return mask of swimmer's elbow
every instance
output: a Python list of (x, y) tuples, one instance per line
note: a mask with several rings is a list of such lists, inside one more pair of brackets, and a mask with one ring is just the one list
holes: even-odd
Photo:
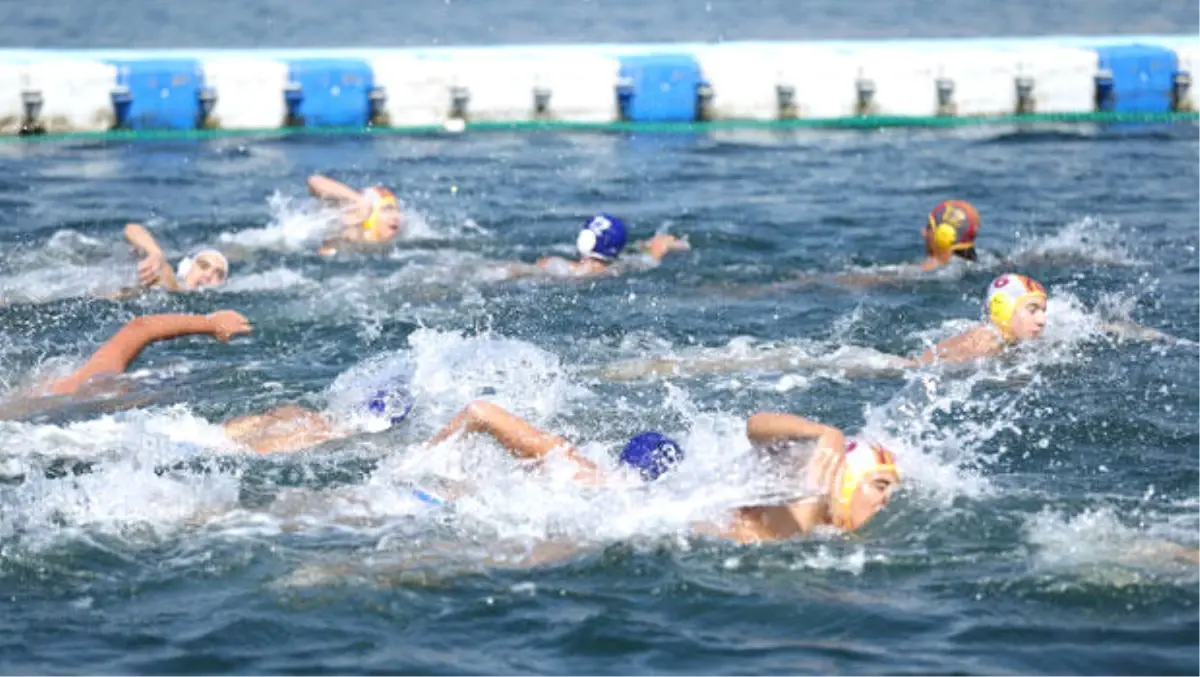
[(471, 402), (465, 407), (465, 411), (468, 417), (474, 422), (485, 422), (493, 420), (498, 416), (507, 413), (500, 407), (486, 400), (478, 399)]
[(329, 180), (325, 177), (318, 174), (309, 176), (306, 183), (311, 194), (317, 196), (321, 196), (323, 187)]

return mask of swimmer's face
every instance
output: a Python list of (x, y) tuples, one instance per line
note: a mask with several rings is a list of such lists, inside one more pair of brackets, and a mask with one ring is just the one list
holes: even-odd
[(385, 203), (378, 208), (373, 229), (368, 234), (368, 238), (374, 241), (383, 242), (391, 240), (399, 234), (403, 217), (396, 204)]
[(851, 497), (847, 518), (849, 529), (854, 530), (862, 527), (878, 512), (886, 505), (895, 489), (899, 484), (899, 477), (893, 472), (889, 470), (881, 472), (872, 473), (864, 477)]
[(1038, 338), (1043, 332), (1046, 322), (1046, 299), (1039, 297), (1033, 297), (1023, 300), (1015, 309), (1009, 327), (1012, 336), (1018, 340), (1028, 340)]
[(226, 278), (227, 271), (222, 261), (211, 253), (201, 253), (195, 260), (184, 280), (184, 286), (191, 290), (201, 287), (222, 285)]
[(379, 240), (382, 241), (390, 240), (400, 233), (400, 208), (394, 204), (385, 204), (379, 208), (379, 215), (376, 221), (376, 232)]

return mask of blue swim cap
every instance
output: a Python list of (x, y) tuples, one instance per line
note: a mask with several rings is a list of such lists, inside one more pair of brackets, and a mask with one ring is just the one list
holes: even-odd
[(406, 389), (399, 387), (395, 388), (378, 390), (374, 396), (367, 401), (366, 408), (369, 413), (387, 422), (389, 427), (397, 425), (405, 419), (414, 406), (413, 396)]
[(602, 213), (591, 218), (584, 226), (577, 238), (577, 248), (581, 256), (594, 258), (605, 262), (615, 260), (619, 255), (626, 243), (626, 227), (621, 219), (606, 213)]
[(619, 457), (620, 462), (638, 470), (645, 481), (652, 481), (657, 479), (684, 459), (684, 452), (676, 442), (657, 432), (644, 432), (632, 438), (622, 451)]

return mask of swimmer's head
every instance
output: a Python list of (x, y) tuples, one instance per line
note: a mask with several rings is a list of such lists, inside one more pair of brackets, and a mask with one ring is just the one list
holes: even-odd
[(952, 254), (972, 261), (976, 259), (974, 244), (980, 225), (980, 217), (975, 207), (966, 201), (948, 200), (938, 204), (928, 216), (927, 222), (922, 231), (927, 253), (931, 256), (940, 257), (947, 257)]
[(1032, 279), (1023, 275), (1009, 273), (998, 277), (989, 285), (986, 306), (989, 321), (997, 327), (1010, 342), (1033, 339), (1040, 336), (1046, 323), (1047, 294), (1044, 286)]
[(591, 258), (604, 262), (609, 262), (618, 258), (626, 243), (626, 227), (621, 219), (606, 213), (602, 213), (591, 218), (581, 230), (577, 238), (577, 248), (581, 256), (585, 258)]
[(836, 526), (853, 531), (863, 526), (880, 510), (885, 506), (900, 479), (893, 454), (881, 444), (857, 436), (846, 439), (844, 461), (833, 499), (832, 513)]
[(376, 423), (370, 427), (375, 433), (398, 425), (406, 419), (414, 405), (414, 398), (407, 389), (399, 386), (378, 389), (367, 401), (365, 405), (366, 414)]
[(685, 455), (681, 447), (674, 441), (659, 433), (653, 432), (644, 432), (632, 438), (623, 449), (619, 457), (620, 463), (637, 470), (644, 481), (654, 481), (681, 462)]
[(228, 275), (229, 265), (225, 256), (220, 252), (214, 249), (203, 249), (182, 259), (177, 266), (176, 277), (185, 289), (195, 289), (207, 286), (218, 286), (224, 283)]
[(370, 212), (363, 222), (362, 226), (365, 232), (365, 239), (369, 241), (382, 242), (390, 240), (399, 234), (402, 218), (396, 196), (386, 188), (377, 186), (368, 188), (363, 191), (363, 196), (369, 206)]

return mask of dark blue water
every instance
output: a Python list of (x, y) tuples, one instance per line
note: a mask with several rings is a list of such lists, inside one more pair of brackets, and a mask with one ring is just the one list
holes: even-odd
[[(103, 143), (0, 143), (0, 372), (7, 394), (77, 363), (133, 315), (237, 309), (254, 322), (254, 335), (226, 344), (195, 337), (147, 349), (117, 402), (83, 401), (0, 423), (0, 597), (0, 670), (7, 673), (995, 673), (1197, 674), (1197, 567), (1198, 495), (1199, 145), (1195, 125), (1168, 127), (636, 135), (495, 133), (444, 137), (354, 136)], [(475, 2), (350, 5), (332, 18), (316, 6), (235, 5), (193, 16), (199, 7), (5, 8), (1, 32), (8, 45), (85, 46), (417, 44), (483, 42), (1196, 30), (1196, 8), (1178, 3), (1143, 13), (1128, 4), (964, 6), (932, 32), (940, 8), (875, 4), (776, 5), (756, 15), (729, 3), (664, 3), (648, 9), (608, 1), (488, 10)], [(853, 431), (865, 427), (894, 441), (906, 484), (895, 500), (861, 533), (748, 548), (688, 536), (686, 525), (752, 493), (755, 462), (741, 435), (744, 416), (762, 409), (799, 412)], [(581, 444), (584, 453), (604, 463), (631, 434), (650, 427), (672, 433), (690, 452), (678, 477), (644, 494), (584, 493), (511, 466), (494, 446), (472, 441), (417, 461), (418, 446), (465, 403), (485, 396)], [(221, 437), (220, 421), (296, 400), (341, 418), (364, 387), (402, 373), (420, 398), (412, 418), (396, 431), (355, 436), (294, 457), (249, 458)], [(877, 368), (884, 354), (912, 354), (977, 320), (986, 283), (1011, 269), (1036, 277), (1050, 289), (1050, 323), (1044, 340), (988, 365), (904, 375)], [(663, 228), (689, 237), (693, 251), (594, 284), (505, 279), (499, 262), (570, 253), (578, 223), (600, 208), (624, 215), (640, 238)], [(309, 173), (394, 186), (412, 214), (413, 234), (384, 256), (317, 257), (314, 239), (324, 220), (302, 196)], [(104, 294), (134, 281), (121, 226), (144, 221), (175, 257), (202, 243), (221, 246), (234, 262), (230, 284), (217, 292), (108, 301)], [(827, 281), (838, 272), (878, 273), (920, 257), (917, 231), (930, 207), (949, 196), (974, 202), (983, 214), (982, 263), (866, 289)], [(687, 377), (614, 380), (612, 366), (666, 357), (729, 368)], [(473, 493), (450, 514), (424, 509), (405, 487), (468, 483)], [(1096, 327), (1126, 318), (1193, 343), (1114, 340)], [(397, 17), (395, 33), (371, 31), (379, 14)]]

